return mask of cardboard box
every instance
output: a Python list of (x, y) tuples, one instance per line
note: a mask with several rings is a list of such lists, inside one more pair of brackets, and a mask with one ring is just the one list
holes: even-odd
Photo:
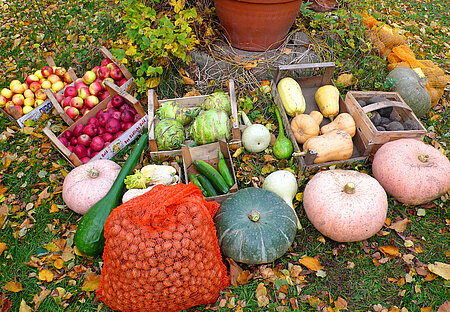
[[(363, 155), (368, 155), (377, 151), (383, 144), (397, 139), (408, 138), (422, 141), (427, 132), (425, 128), (421, 123), (412, 110), (403, 100), (400, 95), (396, 92), (362, 91), (350, 91), (346, 94), (345, 103), (350, 113), (353, 117), (357, 128), (361, 135), (362, 141), (364, 145), (364, 150)], [(384, 107), (393, 107), (393, 112), (394, 116), (401, 118), (402, 121), (411, 120), (418, 126), (419, 130), (391, 131), (378, 131), (366, 114)], [(382, 96), (389, 101), (376, 103), (361, 107), (357, 100), (362, 100), (366, 101), (374, 96)]]
[(218, 169), (218, 164), (219, 158), (218, 151), (220, 150), (223, 154), (226, 162), (233, 176), (235, 183), (230, 189), (229, 193), (221, 195), (204, 198), (208, 201), (214, 201), (221, 203), (232, 194), (238, 190), (238, 186), (231, 156), (226, 140), (220, 140), (217, 142), (194, 147), (188, 147), (186, 146), (182, 148), (183, 166), (186, 184), (190, 182), (189, 178), (189, 174), (198, 174), (198, 172), (192, 163), (196, 160), (203, 160), (211, 165), (216, 169)]
[[(39, 119), (44, 113), (50, 113), (54, 107), (52, 101), (48, 98), (43, 103), (38, 106), (28, 113), (24, 115), (20, 112), (14, 107), (10, 108), (11, 115), (7, 113), (4, 109), (0, 108), (0, 110), (7, 118), (18, 126), (22, 128), (25, 126), (25, 121), (29, 120), (33, 120), (35, 121)], [(52, 67), (56, 65), (52, 57), (48, 57), (46, 60), (48, 65)], [(72, 78), (72, 80), (76, 79), (75, 73), (71, 67), (67, 70)], [(63, 93), (65, 88), (58, 92), (59, 93)]]
[[(124, 102), (128, 103), (134, 107), (141, 118), (133, 126), (127, 130), (119, 137), (112, 142), (95, 156), (90, 160), (103, 159), (110, 159), (121, 150), (135, 139), (142, 131), (142, 129), (148, 125), (148, 119), (146, 114), (139, 101), (126, 92), (126, 90), (133, 79), (131, 79), (126, 83), (121, 88), (110, 82), (105, 83), (108, 89), (109, 95), (106, 99), (101, 102), (80, 119), (67, 128), (66, 130), (72, 130), (79, 123), (86, 125), (89, 118), (95, 116), (100, 110), (104, 110), (113, 96), (120, 95), (124, 98)], [(58, 150), (69, 162), (72, 166), (76, 167), (82, 164), (81, 160), (58, 140), (60, 136), (61, 138), (62, 132), (58, 137), (46, 126), (43, 131), (49, 138), (51, 142)]]
[[(159, 121), (159, 117), (156, 114), (156, 110), (164, 103), (168, 101), (176, 101), (185, 107), (192, 108), (196, 107), (204, 102), (208, 95), (197, 96), (178, 98), (163, 100), (158, 100), (155, 91), (152, 89), (148, 91), (148, 98), (149, 140), (150, 155), (153, 157), (162, 157), (177, 154), (181, 154), (181, 149), (168, 151), (158, 151), (154, 129)], [(228, 86), (229, 88), (228, 93), (230, 97), (231, 107), (231, 114), (230, 118), (232, 123), (231, 136), (229, 143), (240, 144), (241, 138), (237, 113), (237, 107), (235, 89), (233, 80), (229, 80)], [(193, 143), (188, 140), (185, 144)], [(154, 118), (153, 124), (151, 124)]]
[[(292, 141), (294, 148), (294, 152), (301, 152), (302, 148), (301, 144), (297, 143), (290, 126), (291, 122), (293, 118), (287, 115), (280, 98), (277, 89), (278, 82), (285, 77), (293, 77), (299, 84), (306, 102), (306, 108), (304, 113), (309, 114), (312, 110), (320, 111), (315, 100), (315, 93), (322, 85), (333, 85), (332, 76), (335, 68), (335, 64), (331, 62), (323, 63), (299, 64), (279, 66), (276, 72), (275, 77), (271, 83), (272, 94), (275, 102), (279, 109), (287, 137)], [(306, 155), (294, 155), (299, 165), (301, 171), (305, 172), (315, 168), (346, 163), (359, 162), (364, 162), (367, 158), (364, 154), (364, 146), (362, 142), (361, 133), (357, 130), (353, 140), (353, 153), (350, 159), (338, 161), (333, 161), (317, 164), (313, 163), (315, 155), (307, 153)], [(339, 113), (350, 113), (341, 96), (339, 98)], [(324, 118), (320, 127), (331, 122), (329, 118)]]

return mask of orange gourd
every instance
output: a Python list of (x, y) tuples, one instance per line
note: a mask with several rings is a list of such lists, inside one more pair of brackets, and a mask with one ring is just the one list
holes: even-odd
[(350, 114), (346, 113), (341, 113), (330, 123), (326, 125), (323, 126), (320, 130), (321, 133), (324, 134), (336, 129), (340, 129), (345, 131), (350, 134), (351, 138), (355, 135), (356, 131), (356, 127), (355, 122), (353, 118)]

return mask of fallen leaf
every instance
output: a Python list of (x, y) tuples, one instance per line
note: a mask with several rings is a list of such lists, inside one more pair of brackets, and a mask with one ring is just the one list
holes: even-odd
[(2, 255), (3, 251), (7, 249), (7, 247), (6, 243), (0, 243), (0, 256)]
[(11, 281), (7, 283), (6, 284), (4, 287), (5, 290), (10, 291), (15, 293), (19, 292), (23, 290), (21, 282)]
[(347, 267), (345, 268), (352, 269), (355, 267), (355, 263), (353, 262), (348, 261), (347, 263)]
[(256, 290), (256, 295), (258, 306), (259, 307), (263, 307), (267, 306), (269, 302), (269, 298), (267, 296), (267, 289), (264, 285), (264, 283), (259, 283)]
[(316, 276), (324, 278), (327, 275), (325, 271), (321, 269), (318, 269), (316, 273)]
[(299, 263), (303, 265), (309, 269), (313, 271), (318, 271), (319, 269), (323, 269), (323, 268), (318, 259), (307, 256), (305, 256), (300, 259), (299, 258)]
[(406, 229), (407, 225), (412, 222), (412, 221), (407, 218), (404, 219), (394, 223), (389, 226), (390, 229), (394, 229), (395, 231), (399, 233), (403, 233)]
[(336, 84), (341, 86), (343, 87), (347, 87), (352, 85), (356, 83), (356, 78), (351, 74), (342, 74), (337, 78), (336, 83)]
[(36, 294), (33, 298), (33, 301), (35, 304), (34, 310), (37, 311), (38, 311), (38, 309), (43, 300), (51, 293), (51, 291), (47, 289), (43, 289), (39, 295)]
[(323, 236), (319, 236), (317, 239), (318, 241), (324, 244), (326, 243), (326, 241), (324, 237)]
[(445, 301), (439, 308), (437, 312), (449, 312), (450, 310), (450, 303), (449, 301)]
[(423, 307), (425, 308), (421, 308), (420, 311), (421, 312), (431, 312), (432, 311), (432, 307)]
[(436, 262), (433, 264), (428, 264), (428, 269), (433, 273), (440, 276), (446, 280), (450, 280), (450, 264), (448, 264), (440, 262)]
[(53, 278), (53, 274), (50, 270), (46, 269), (44, 269), (39, 272), (39, 278), (41, 281), (52, 282)]
[(92, 273), (86, 275), (85, 279), (81, 288), (84, 291), (95, 291), (98, 287), (100, 283), (101, 277), (101, 275), (92, 274)]
[(426, 214), (426, 210), (421, 208), (420, 207), (417, 211), (417, 216), (425, 216)]
[(298, 302), (297, 298), (290, 298), (290, 300), (291, 306), (294, 311), (299, 309), (298, 304)]
[(24, 299), (22, 299), (19, 309), (19, 312), (29, 312), (33, 311), (32, 308), (27, 305)]
[(379, 249), (384, 255), (389, 257), (390, 258), (400, 257), (401, 255), (401, 253), (399, 253), (398, 248), (394, 246), (386, 245), (387, 246), (383, 246), (379, 247)]
[(341, 310), (348, 310), (347, 306), (347, 302), (343, 298), (339, 296), (334, 303), (336, 309)]

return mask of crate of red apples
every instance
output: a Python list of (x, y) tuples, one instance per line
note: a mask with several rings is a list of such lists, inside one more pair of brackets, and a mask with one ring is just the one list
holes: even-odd
[(8, 88), (3, 88), (0, 93), (0, 109), (8, 118), (22, 128), (26, 120), (37, 120), (44, 113), (50, 112), (53, 107), (45, 91), (50, 90), (59, 97), (62, 96), (61, 92), (70, 84), (75, 76), (72, 69), (67, 70), (62, 67), (56, 66), (53, 58), (49, 57), (47, 59), (48, 65), (26, 76), (23, 82), (17, 79), (11, 81)]
[(91, 160), (98, 159), (110, 159), (124, 147), (134, 140), (144, 127), (147, 126), (147, 116), (140, 103), (136, 99), (126, 92), (129, 84), (133, 83), (133, 79), (129, 79), (123, 86), (119, 87), (109, 81), (105, 84), (108, 95), (104, 100), (90, 109), (57, 137), (49, 128), (44, 128), (44, 133), (49, 137), (53, 144), (65, 157), (74, 166), (78, 166)]
[[(122, 86), (133, 77), (123, 64), (115, 60), (115, 59), (106, 48), (102, 47), (100, 50), (104, 57), (100, 64), (87, 71), (79, 78), (75, 77), (73, 85), (66, 88), (61, 96), (48, 91), (47, 94), (61, 117), (70, 126), (85, 115), (97, 105), (108, 97), (109, 93), (105, 85), (108, 81), (118, 86)], [(127, 90), (133, 86), (130, 83)]]

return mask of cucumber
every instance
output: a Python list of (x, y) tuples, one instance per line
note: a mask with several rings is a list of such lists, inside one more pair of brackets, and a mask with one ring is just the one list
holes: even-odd
[(193, 184), (200, 188), (204, 197), (207, 197), (208, 195), (208, 193), (207, 192), (198, 179), (199, 178), (195, 175), (191, 173), (190, 175), (189, 173), (189, 180), (193, 182)]
[(207, 197), (217, 196), (218, 194), (213, 185), (204, 175), (200, 174), (199, 176), (198, 174), (198, 179), (201, 184), (205, 190), (207, 194)]
[(202, 160), (195, 160), (193, 163), (196, 169), (208, 179), (213, 185), (219, 194), (225, 194), (229, 192), (229, 188), (227, 184), (223, 178), (216, 169), (209, 164)]
[(227, 186), (231, 188), (234, 184), (235, 183), (233, 177), (229, 168), (225, 160), (223, 153), (219, 150), (219, 157), (218, 168), (219, 172), (223, 178), (227, 185)]
[(125, 187), (124, 180), (127, 175), (131, 174), (148, 142), (148, 133), (144, 127), (144, 132), (131, 152), (128, 158), (124, 164), (115, 181), (106, 195), (102, 199), (92, 206), (79, 222), (74, 238), (75, 245), (80, 252), (89, 256), (99, 256), (103, 251), (105, 241), (104, 232), (104, 227), (106, 220), (114, 208), (116, 208), (120, 201), (124, 187)]

